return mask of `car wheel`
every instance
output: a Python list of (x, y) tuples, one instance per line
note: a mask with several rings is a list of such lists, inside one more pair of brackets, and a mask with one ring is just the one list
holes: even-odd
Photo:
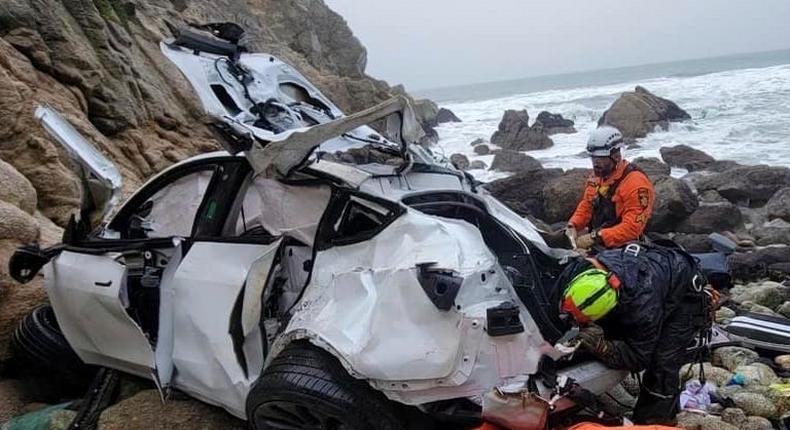
[(62, 333), (55, 317), (54, 311), (50, 305), (44, 305), (35, 309), (29, 314), (23, 318), (13, 335), (11, 346), (18, 370), (22, 373), (28, 372), (34, 374), (46, 373), (67, 384), (83, 385), (89, 380), (95, 368), (85, 365), (73, 350)]
[(397, 430), (408, 428), (398, 417), (399, 405), (386, 399), (383, 394), (374, 390), (366, 382), (352, 378), (332, 355), (306, 342), (296, 342), (287, 346), (272, 362), (250, 391), (246, 404), (248, 419), (254, 430), (327, 429), (359, 430), (366, 429)]

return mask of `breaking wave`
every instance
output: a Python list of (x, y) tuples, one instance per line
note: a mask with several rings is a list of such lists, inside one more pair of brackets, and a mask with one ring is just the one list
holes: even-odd
[[(587, 135), (596, 125), (598, 119), (621, 92), (632, 90), (637, 85), (641, 85), (657, 95), (674, 101), (692, 116), (692, 121), (671, 124), (668, 131), (656, 131), (638, 142), (641, 148), (628, 150), (625, 156), (632, 158), (640, 156), (659, 157), (658, 149), (665, 145), (686, 144), (702, 150), (719, 159), (733, 159), (745, 164), (765, 164), (790, 166), (790, 64), (770, 67), (733, 70), (688, 77), (666, 77), (601, 86), (534, 92), (487, 100), (443, 104), (461, 118), (464, 122), (442, 124), (437, 129), (440, 135), (439, 150), (448, 156), (454, 153), (463, 153), (472, 160), (479, 159), (490, 165), (493, 155), (476, 156), (469, 143), (478, 138), (490, 139), (506, 109), (527, 109), (533, 120), (542, 109), (574, 120), (578, 132), (574, 134), (560, 134), (552, 136), (555, 145), (548, 149), (528, 152), (548, 167), (589, 167), (588, 159), (579, 155), (584, 149)], [(472, 174), (484, 182), (507, 175), (503, 173), (472, 169)], [(675, 170), (672, 174), (682, 174), (683, 170)]]

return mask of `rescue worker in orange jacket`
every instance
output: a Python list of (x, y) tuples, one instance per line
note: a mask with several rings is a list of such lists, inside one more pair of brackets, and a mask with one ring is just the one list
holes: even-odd
[[(654, 189), (648, 177), (638, 168), (622, 158), (623, 137), (619, 130), (610, 126), (602, 126), (592, 132), (587, 142), (587, 153), (592, 157), (593, 173), (588, 180), (583, 196), (567, 225), (566, 233), (575, 240), (576, 247), (580, 249), (590, 249), (597, 245), (606, 248), (614, 248), (639, 239), (642, 235), (652, 212), (654, 200)], [(580, 236), (576, 234), (586, 228), (588, 233)]]

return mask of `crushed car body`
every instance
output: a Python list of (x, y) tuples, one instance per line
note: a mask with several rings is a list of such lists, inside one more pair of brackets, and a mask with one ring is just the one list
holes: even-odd
[[(251, 421), (250, 394), (268, 367), (294, 342), (305, 341), (332, 355), (352, 378), (365, 382), (389, 400), (427, 410), (429, 404), (460, 399), (481, 405), (485, 394), (498, 386), (532, 386), (537, 395), (550, 396), (558, 374), (567, 376), (594, 393), (606, 392), (624, 376), (593, 361), (556, 364), (564, 353), (553, 346), (564, 332), (545, 290), (568, 251), (548, 248), (536, 227), (489, 195), (473, 178), (417, 145), (420, 131), (407, 98), (396, 98), (348, 117), (293, 68), (269, 55), (245, 53), (234, 44), (196, 36), (195, 30), (185, 30), (178, 38), (161, 43), (162, 52), (185, 74), (203, 104), (210, 125), (227, 151), (202, 155), (180, 162), (153, 177), (121, 204), (113, 207), (121, 179), (112, 165), (51, 108), (41, 106), (36, 114), (45, 129), (73, 155), (99, 204), (84, 204), (76, 225), (100, 217), (102, 221), (86, 230), (71, 226), (69, 236), (56, 252), (42, 253), (46, 288), (64, 335), (83, 361), (153, 379), (164, 391), (173, 387)], [(32, 270), (22, 252), (10, 269), (19, 276)], [(388, 133), (378, 133), (369, 124), (383, 124)], [(559, 400), (554, 409), (572, 406)]]

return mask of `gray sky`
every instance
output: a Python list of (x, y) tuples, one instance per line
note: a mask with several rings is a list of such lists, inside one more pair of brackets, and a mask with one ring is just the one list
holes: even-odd
[(403, 83), (411, 90), (576, 71), (597, 69), (748, 52), (790, 48), (790, 1), (786, 0), (575, 0), (325, 0), (328, 5), (346, 18), (355, 34), (368, 49), (368, 73), (393, 84)]

